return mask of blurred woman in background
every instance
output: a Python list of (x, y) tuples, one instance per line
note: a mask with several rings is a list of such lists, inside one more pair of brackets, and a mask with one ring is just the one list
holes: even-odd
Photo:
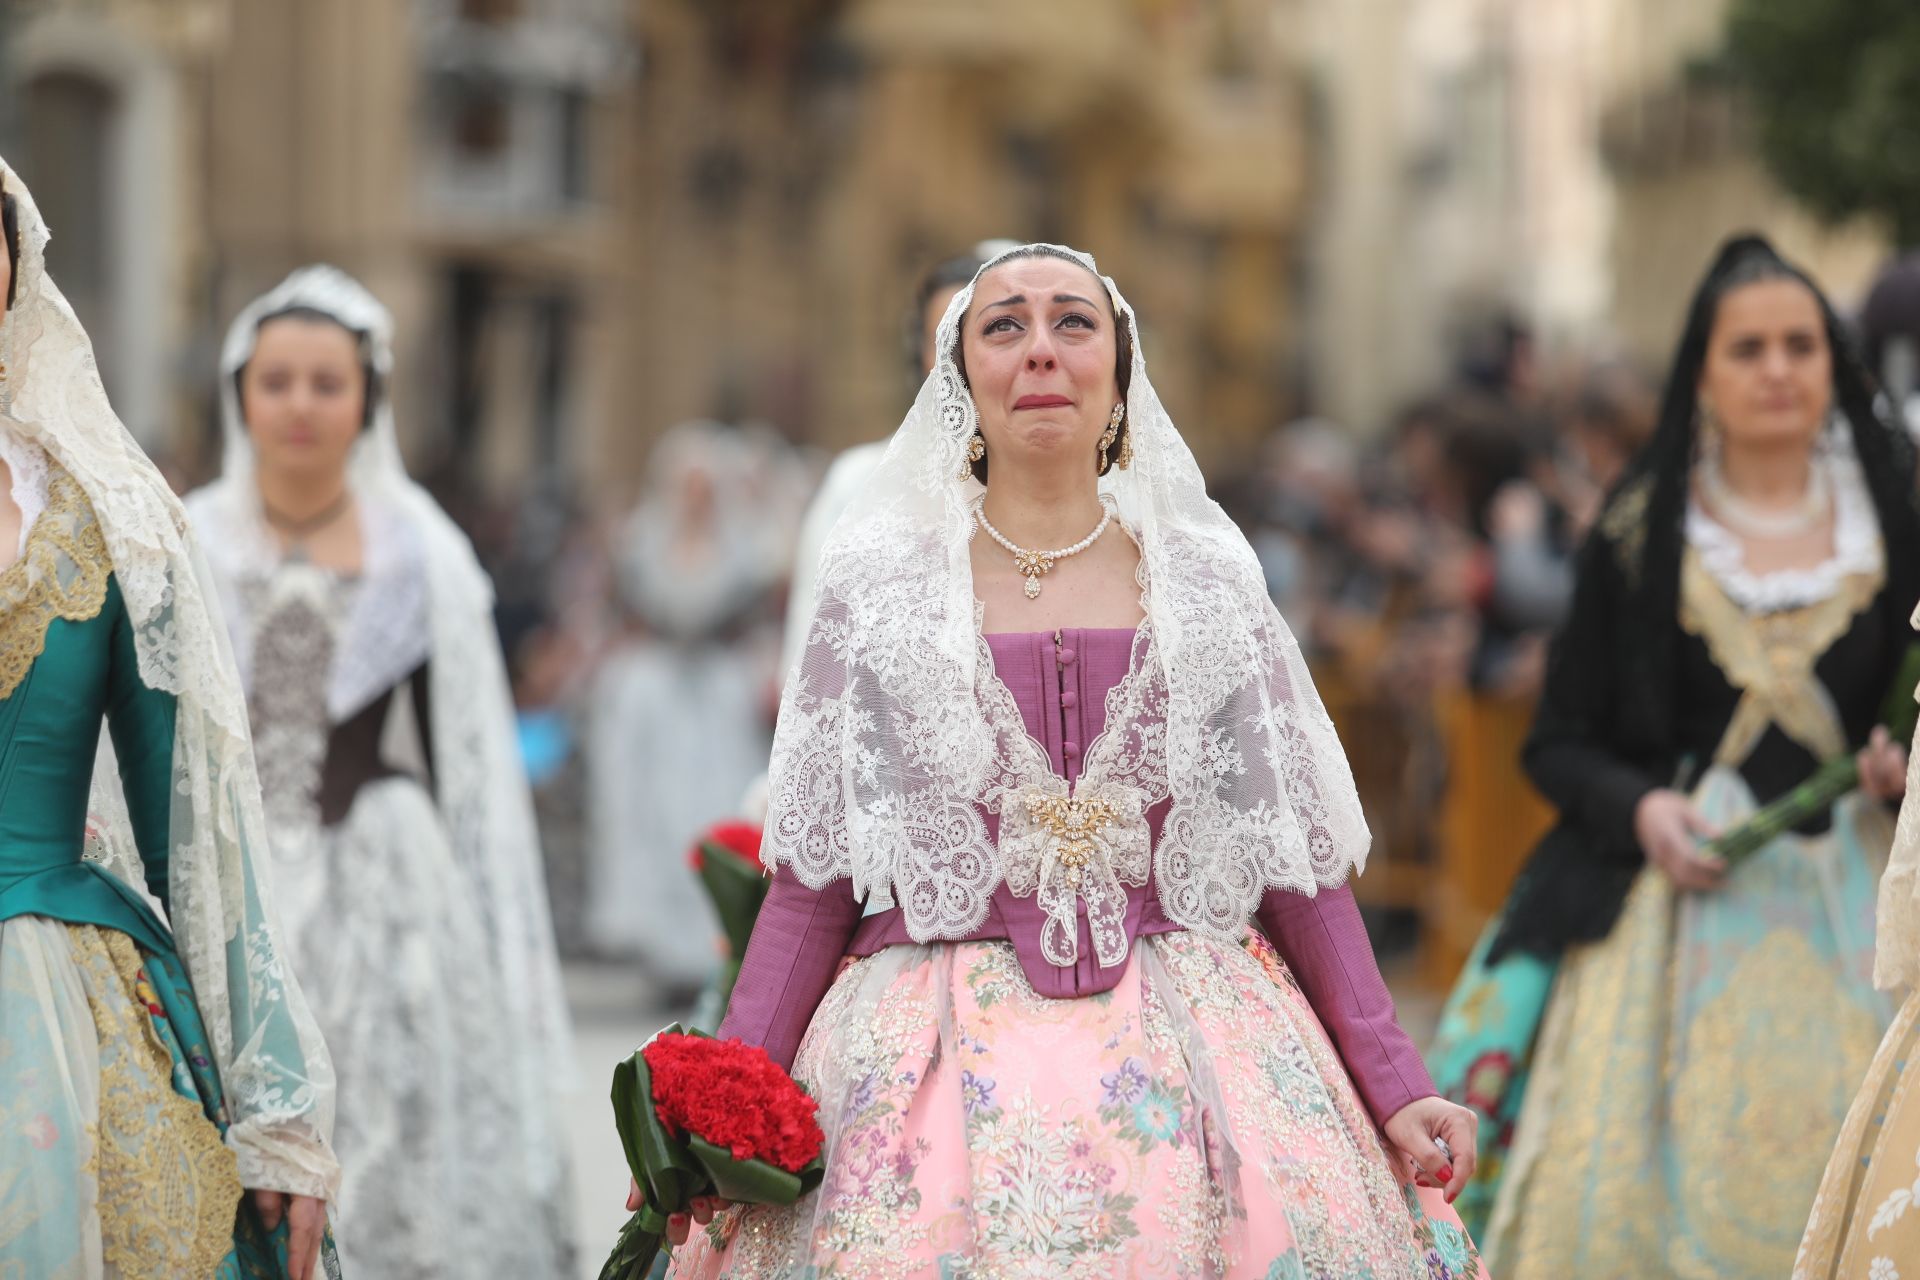
[(491, 589), (464, 536), (402, 468), (391, 407), (392, 317), (344, 272), (308, 266), (247, 307), (232, 324), (222, 355), (224, 474), (187, 503), (219, 585), (251, 713), (287, 930), (343, 1081), (338, 1143), (346, 1173), (340, 1208), (349, 1274), (364, 1277), (560, 1276), (571, 1269), (567, 1160), (560, 1100), (572, 1082), (571, 1048), (533, 821), (491, 609)]
[(719, 817), (734, 812), (749, 783), (763, 771), (769, 742), (773, 652), (773, 590), (786, 568), (783, 524), (755, 498), (748, 470), (748, 443), (737, 429), (709, 421), (676, 426), (656, 444), (649, 461), (647, 494), (628, 518), (614, 548), (616, 589), (630, 635), (606, 657), (597, 677), (588, 729), (590, 855), (586, 927), (597, 950), (639, 957), (649, 977), (676, 1001), (695, 991), (718, 964), (719, 932), (684, 858), (697, 836)]
[[(1485, 1246), (1496, 1274), (1521, 1278), (1587, 1275), (1763, 1276), (1788, 1272), (1824, 1159), (1891, 1012), (1871, 984), (1874, 886), (1892, 834), (1884, 803), (1904, 790), (1905, 751), (1875, 726), (1911, 638), (1907, 621), (1920, 594), (1920, 536), (1910, 447), (1874, 413), (1872, 389), (1831, 309), (1811, 281), (1755, 236), (1726, 243), (1694, 298), (1671, 370), (1656, 435), (1607, 502), (1581, 554), (1571, 616), (1555, 640), (1525, 764), (1560, 816), (1520, 877), (1477, 973), (1479, 993), (1452, 1012), (1490, 1020), (1513, 1015), (1498, 977), (1507, 962), (1551, 993), (1530, 1050), (1490, 1049), (1468, 1074), (1486, 1107), (1512, 1106), (1516, 1069), (1526, 1086)], [(1731, 867), (1704, 843), (1796, 787), (1821, 763), (1858, 753), (1862, 788)]]

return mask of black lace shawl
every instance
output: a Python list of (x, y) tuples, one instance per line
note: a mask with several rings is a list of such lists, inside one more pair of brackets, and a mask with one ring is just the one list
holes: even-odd
[(1677, 672), (1683, 639), (1678, 620), (1678, 592), (1690, 474), (1695, 453), (1697, 387), (1718, 303), (1727, 290), (1756, 279), (1786, 277), (1803, 281), (1821, 302), (1833, 355), (1835, 408), (1847, 419), (1880, 522), (1887, 560), (1887, 582), (1874, 607), (1887, 611), (1888, 634), (1899, 634), (1920, 597), (1920, 512), (1916, 511), (1914, 454), (1908, 439), (1877, 416), (1872, 382), (1858, 358), (1855, 344), (1813, 282), (1756, 235), (1726, 241), (1693, 298), (1663, 396), (1656, 433), (1608, 499), (1579, 557), (1572, 611), (1551, 646), (1543, 696), (1523, 756), (1529, 776), (1559, 811), (1558, 823), (1534, 850), (1510, 896), (1488, 961), (1516, 949), (1551, 958), (1569, 944), (1601, 940), (1611, 931), (1644, 858), (1632, 830), (1636, 802), (1651, 788), (1674, 785), (1681, 762), (1676, 742)]

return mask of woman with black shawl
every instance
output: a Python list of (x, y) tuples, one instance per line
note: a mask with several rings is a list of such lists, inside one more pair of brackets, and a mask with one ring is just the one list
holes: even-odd
[[(1911, 638), (1908, 620), (1920, 595), (1920, 537), (1911, 446), (1875, 415), (1872, 386), (1831, 308), (1810, 279), (1755, 236), (1725, 244), (1693, 300), (1667, 385), (1657, 434), (1609, 499), (1581, 555), (1572, 613), (1556, 640), (1524, 764), (1561, 819), (1539, 846), (1443, 1018), (1436, 1075), (1493, 1120), (1490, 1147), (1506, 1147), (1489, 1225), (1487, 1258), (1505, 1276), (1786, 1274), (1829, 1149), (1892, 1011), (1872, 986), (1874, 888), (1892, 836), (1886, 802), (1904, 790), (1905, 754), (1876, 724)], [(1862, 789), (1732, 866), (1704, 844), (1801, 783), (1822, 761), (1859, 752)]]

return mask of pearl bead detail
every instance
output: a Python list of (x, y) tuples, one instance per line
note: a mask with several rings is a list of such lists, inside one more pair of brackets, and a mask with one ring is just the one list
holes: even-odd
[(1017, 570), (1026, 578), (1024, 593), (1029, 599), (1035, 599), (1041, 594), (1041, 579), (1058, 561), (1086, 551), (1105, 532), (1113, 517), (1114, 509), (1111, 499), (1103, 495), (1100, 500), (1103, 510), (1103, 517), (1089, 535), (1073, 545), (1051, 551), (1033, 551), (1018, 546), (998, 531), (984, 516), (984, 495), (975, 502), (973, 514), (978, 527), (985, 530), (991, 538), (1014, 556)]

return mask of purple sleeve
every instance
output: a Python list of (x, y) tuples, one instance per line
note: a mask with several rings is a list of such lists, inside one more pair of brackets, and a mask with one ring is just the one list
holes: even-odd
[(807, 888), (784, 866), (775, 875), (755, 924), (719, 1034), (721, 1038), (734, 1037), (763, 1047), (773, 1061), (790, 1070), (802, 1038), (818, 1006), (831, 985), (862, 914), (849, 880), (836, 880), (821, 891)]
[(1392, 999), (1382, 978), (1350, 887), (1322, 888), (1314, 898), (1281, 889), (1266, 893), (1256, 917), (1295, 977), (1340, 1054), (1374, 1120), (1381, 1125), (1407, 1104), (1438, 1093), (1416, 1047), (1397, 1022)]

